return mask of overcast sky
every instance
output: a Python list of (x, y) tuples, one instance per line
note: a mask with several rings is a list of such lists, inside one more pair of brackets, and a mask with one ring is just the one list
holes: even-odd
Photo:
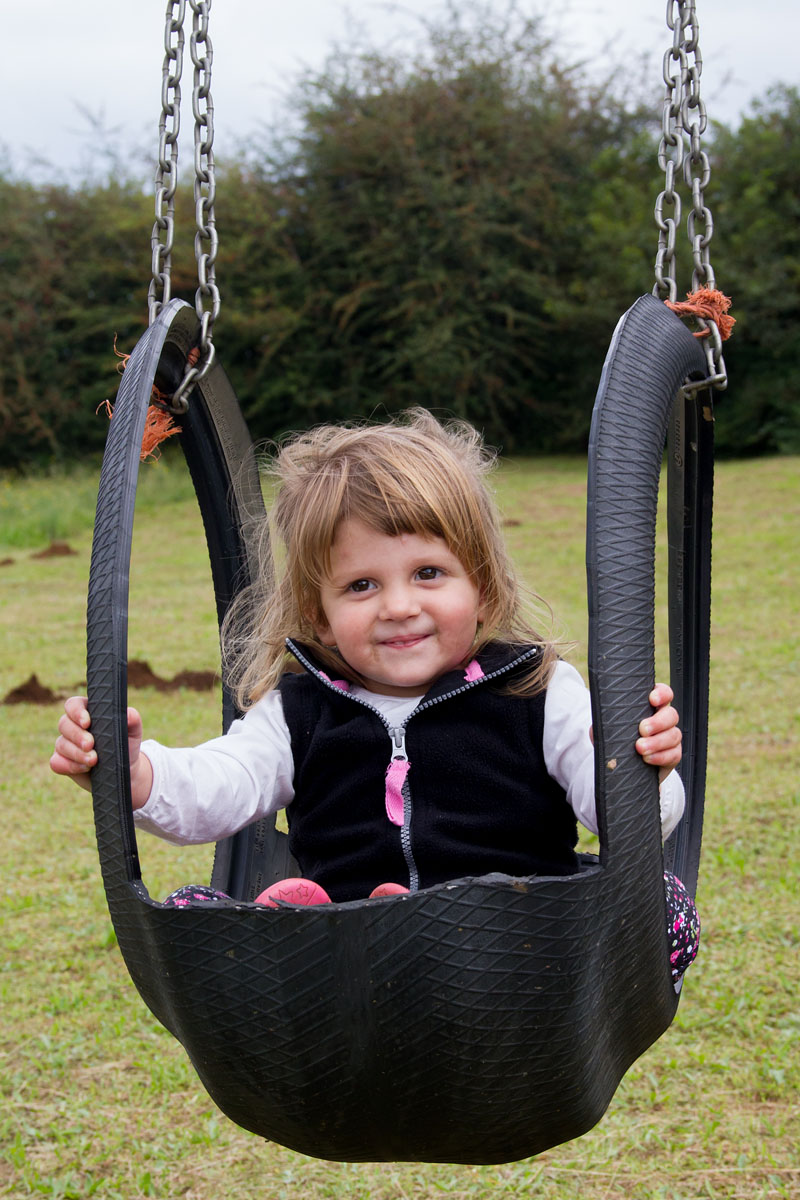
[[(155, 153), (159, 110), (165, 0), (28, 0), (0, 0), (2, 19), (1, 142), (15, 172), (34, 178), (71, 175), (89, 169), (97, 145), (87, 115), (117, 137), (120, 143)], [(417, 26), (418, 17), (436, 12), (437, 0), (405, 0), (401, 5), (363, 1), (345, 6), (333, 0), (213, 0), (210, 29), (214, 50), (212, 92), (215, 104), (216, 156), (223, 157), (235, 138), (274, 118), (281, 100), (303, 66), (319, 67), (336, 39), (347, 45), (345, 12), (353, 13), (376, 45), (391, 51)], [(734, 123), (750, 101), (776, 82), (800, 83), (800, 0), (697, 0), (703, 67), (701, 89), (710, 117)], [(663, 0), (565, 0), (559, 5), (538, 0), (520, 0), (520, 8), (546, 12), (564, 59), (600, 58), (607, 40), (633, 53), (651, 54), (654, 106), (661, 109), (661, 58), (669, 42)], [(184, 130), (191, 118), (184, 91)], [(186, 29), (191, 29), (191, 14), (187, 3)], [(188, 83), (192, 66), (187, 56)]]

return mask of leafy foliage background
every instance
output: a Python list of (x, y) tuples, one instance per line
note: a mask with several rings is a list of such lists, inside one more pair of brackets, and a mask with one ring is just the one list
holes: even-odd
[[(296, 89), (293, 128), (262, 134), (241, 148), (237, 162), (218, 163), (217, 218), (221, 244), (216, 274), (224, 300), (216, 344), (257, 439), (320, 421), (390, 412), (418, 403), (470, 419), (507, 452), (563, 452), (583, 449), (605, 351), (617, 319), (639, 294), (651, 289), (656, 236), (651, 209), (662, 184), (656, 161), (661, 106), (610, 67), (607, 83), (592, 82), (578, 69), (564, 67), (535, 19), (465, 25), (452, 13), (414, 52), (392, 58), (364, 51), (331, 59), (323, 73), (305, 75)], [(35, 186), (5, 172), (0, 181), (0, 466), (76, 457), (102, 445), (106, 428), (95, 409), (116, 387), (114, 344), (130, 351), (145, 322), (153, 201), (134, 175), (80, 184)], [(711, 132), (712, 181), (705, 193), (717, 225), (711, 251), (719, 285), (733, 299), (738, 325), (725, 353), (732, 383), (720, 402), (719, 449), (726, 454), (800, 451), (800, 279), (800, 93), (783, 87), (764, 98), (736, 130), (717, 125)], [(172, 293), (194, 300), (193, 207), (190, 189), (180, 191)], [(689, 285), (690, 252), (686, 241), (679, 260)]]

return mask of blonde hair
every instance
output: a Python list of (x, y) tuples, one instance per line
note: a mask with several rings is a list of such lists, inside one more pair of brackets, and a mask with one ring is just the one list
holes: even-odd
[(279, 448), (272, 467), (279, 484), (272, 511), (273, 524), (286, 552), (282, 570), (274, 589), (268, 523), (261, 532), (261, 567), (253, 584), (242, 591), (232, 605), (223, 627), (223, 648), (228, 680), (241, 710), (249, 707), (275, 685), (287, 666), (285, 639), (291, 636), (311, 645), (320, 662), (350, 682), (362, 682), (334, 650), (321, 644), (314, 626), (325, 622), (320, 603), (320, 586), (330, 569), (331, 548), (341, 522), (355, 517), (374, 530), (392, 536), (407, 533), (442, 538), (472, 577), (480, 591), (485, 614), (469, 657), (492, 641), (541, 646), (530, 672), (512, 688), (518, 694), (531, 695), (544, 689), (556, 657), (555, 643), (532, 628), (523, 610), (522, 590), (509, 560), (501, 532), (499, 513), (485, 481), (497, 458), (470, 425), (456, 420), (442, 424), (425, 409), (414, 408), (387, 422), (325, 425), (291, 437)]

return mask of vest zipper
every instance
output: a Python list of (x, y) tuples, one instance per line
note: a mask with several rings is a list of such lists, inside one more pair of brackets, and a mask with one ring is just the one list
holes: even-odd
[[(389, 765), (396, 760), (408, 761), (405, 743), (405, 725), (413, 714), (413, 711), (400, 726), (392, 727), (378, 708), (372, 705), (361, 697), (355, 696), (336, 687), (331, 680), (325, 677), (302, 653), (291, 640), (287, 638), (287, 646), (302, 665), (324, 686), (366, 708), (377, 716), (388, 733), (392, 743), (392, 750)], [(419, 873), (413, 855), (413, 849), (411, 843), (410, 824), (412, 809), (410, 788), (407, 777), (403, 783), (402, 791), (403, 803), (403, 823), (400, 829), (400, 840), (404, 858), (409, 875), (409, 889), (412, 893), (419, 889)]]
[[(400, 831), (401, 846), (409, 875), (409, 890), (413, 893), (419, 889), (419, 873), (413, 855), (410, 827), (412, 807), (409, 782), (407, 775), (402, 784), (403, 812), (403, 821)], [(401, 761), (408, 763), (405, 736), (405, 723), (396, 727), (389, 727), (389, 732), (394, 748), (390, 762)], [(414, 713), (406, 717), (406, 723)]]
[[(325, 686), (359, 704), (375, 714), (389, 734), (393, 747), (389, 766), (396, 760), (408, 762), (405, 737), (407, 724), (414, 716), (425, 709), (450, 699), (474, 687), (495, 679), (539, 653), (539, 647), (531, 647), (512, 662), (478, 678), (464, 683), (444, 694), (421, 703), (409, 714), (401, 725), (392, 728), (379, 709), (362, 698), (341, 690), (302, 654), (291, 639), (287, 638), (286, 643), (291, 652), (304, 667)], [(403, 822), (400, 832), (400, 842), (409, 876), (409, 889), (412, 893), (419, 890), (419, 872), (414, 858), (410, 828), (412, 813), (412, 803), (409, 783), (407, 776), (402, 785), (403, 809)]]

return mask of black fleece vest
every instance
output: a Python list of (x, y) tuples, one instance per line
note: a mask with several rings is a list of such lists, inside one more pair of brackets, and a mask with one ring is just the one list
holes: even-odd
[(363, 898), (380, 882), (398, 882), (414, 890), (452, 879), (500, 871), (516, 877), (534, 874), (565, 875), (576, 871), (577, 822), (562, 789), (547, 773), (543, 755), (544, 692), (532, 698), (511, 697), (500, 690), (536, 652), (496, 645), (479, 655), (484, 678), (466, 684), (463, 669), (440, 678), (405, 722), (405, 744), (410, 767), (404, 788), (405, 814), (402, 829), (387, 818), (384, 779), (396, 745), (381, 714), (329, 683), (305, 645), (288, 643), (307, 671), (283, 676), (279, 685), (293, 749), (295, 797), (287, 810), (292, 851), (304, 875), (320, 883), (336, 901)]

